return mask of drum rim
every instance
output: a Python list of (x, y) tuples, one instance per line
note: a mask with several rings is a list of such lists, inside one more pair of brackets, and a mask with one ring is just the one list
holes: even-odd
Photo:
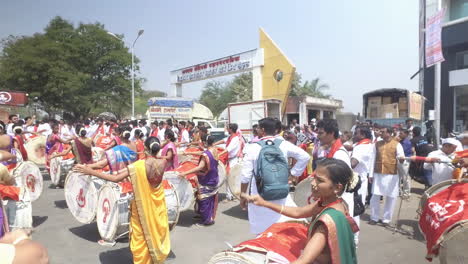
[(37, 168), (38, 174), (38, 179), (40, 179), (40, 183), (39, 185), (40, 187), (38, 191), (33, 193), (37, 193), (38, 194), (34, 197), (29, 191), (29, 187), (28, 189), (26, 184), (26, 186), (20, 186), (22, 187), (30, 193), (30, 198), (32, 203), (33, 202), (37, 200), (41, 197), (43, 190), (43, 184), (44, 186), (42, 172), (37, 164), (31, 161), (24, 161), (20, 163), (19, 163), (15, 169), (13, 169), (11, 174), (12, 174), (15, 179), (19, 177), (19, 175), (17, 176), (15, 176), (16, 171), (23, 167), (24, 166), (28, 165), (28, 164), (33, 166)]
[[(175, 175), (172, 177), (179, 179), (179, 180), (187, 182), (187, 184), (192, 192), (191, 198), (189, 203), (186, 208), (182, 206), (181, 202), (180, 201), (180, 197), (178, 197), (179, 205), (179, 209), (180, 207), (179, 213), (182, 212), (186, 211), (193, 207), (195, 203), (195, 196), (193, 195), (195, 192), (195, 191), (191, 183), (188, 179), (179, 177), (176, 171), (168, 171), (163, 173), (163, 179), (165, 179), (167, 180), (167, 176), (165, 176), (167, 172), (173, 173)], [(172, 184), (169, 180), (168, 181), (168, 182)], [(176, 190), (177, 190), (177, 188), (173, 188)]]
[[(27, 151), (31, 148), (29, 147), (30, 143), (31, 143), (35, 141), (44, 140), (44, 144), (45, 146), (46, 138), (46, 137), (41, 135), (36, 137), (28, 139), (28, 140), (24, 145), (26, 151), (29, 155), (29, 151)], [(34, 163), (38, 166), (45, 166), (46, 162), (46, 157), (43, 158), (43, 163), (37, 163), (31, 160), (27, 160)], [(36, 157), (32, 158), (35, 159), (36, 159)]]
[[(99, 206), (96, 207), (96, 212), (95, 216), (98, 232), (102, 239), (106, 241), (114, 241), (116, 237), (116, 235), (119, 225), (119, 221), (118, 212), (116, 216), (117, 224), (113, 226), (111, 234), (110, 239), (104, 238), (99, 227), (99, 221), (97, 220), (98, 216), (97, 215), (99, 210)], [(113, 198), (116, 198), (116, 203), (118, 202), (120, 197), (116, 195), (116, 193), (114, 190), (113, 186), (107, 182), (100, 187), (98, 194), (97, 205), (101, 204), (99, 202), (101, 197), (101, 193), (104, 189), (105, 188), (109, 188), (114, 191), (110, 192), (116, 197)], [(130, 213), (130, 208), (129, 211), (129, 215)]]
[[(218, 253), (211, 257), (207, 264), (215, 264), (218, 262), (214, 262), (220, 260), (239, 259), (245, 262), (241, 264), (259, 264), (255, 262), (238, 252), (230, 251), (224, 251), (219, 253)], [(261, 254), (263, 253), (258, 253)]]
[[(96, 216), (97, 210), (96, 210), (92, 213), (92, 218), (89, 218), (92, 220), (86, 221), (81, 221), (71, 212), (70, 207), (68, 203), (67, 196), (67, 190), (69, 190), (69, 186), (67, 189), (67, 184), (70, 179), (72, 173), (77, 173), (80, 177), (81, 175), (86, 176), (92, 181), (91, 177), (88, 176), (90, 175), (83, 174), (83, 173), (71, 170), (67, 175), (65, 179), (64, 186), (64, 194), (66, 203), (69, 210), (68, 210), (77, 221), (84, 224), (89, 224), (93, 222), (95, 220)], [(97, 209), (97, 205), (96, 203), (95, 208)], [(99, 194), (99, 192), (96, 193)]]

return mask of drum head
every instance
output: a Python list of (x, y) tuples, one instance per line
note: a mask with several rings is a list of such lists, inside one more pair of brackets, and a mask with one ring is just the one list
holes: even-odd
[(51, 181), (54, 185), (58, 185), (60, 180), (60, 176), (62, 172), (61, 169), (61, 165), (62, 157), (54, 157), (50, 162), (50, 173)]
[(174, 187), (177, 193), (178, 199), (179, 197), (180, 208), (180, 212), (188, 210), (193, 207), (195, 201), (194, 192), (193, 188), (191, 184), (187, 179), (179, 177), (177, 172), (169, 171), (164, 173), (163, 178), (164, 179), (168, 180)]
[(169, 229), (172, 231), (175, 227), (178, 221), (179, 217), (179, 208), (180, 206), (178, 197), (174, 185), (168, 182), (168, 184), (170, 188), (166, 188), (164, 189), (165, 195), (165, 199), (167, 210), (169, 225)]
[(46, 137), (42, 136), (41, 136), (30, 139), (24, 146), (28, 154), (28, 160), (33, 162), (37, 164), (38, 165), (45, 165), (46, 163), (46, 156), (45, 149), (46, 141)]
[(302, 207), (308, 205), (308, 200), (312, 193), (311, 192), (311, 183), (313, 179), (314, 178), (308, 177), (296, 185), (295, 190), (293, 194), (293, 199), (296, 204), (298, 207)]
[(83, 174), (77, 172), (71, 171), (66, 178), (64, 187), (65, 191), (65, 197), (67, 205), (70, 211), (77, 221), (81, 223), (87, 224), (92, 222), (95, 218), (96, 214), (96, 210), (98, 198), (98, 191), (95, 184), (92, 180), (90, 176)]
[(226, 169), (223, 163), (222, 162), (218, 162), (218, 171), (219, 179), (217, 188), (219, 188), (225, 183), (226, 179)]
[(237, 163), (239, 164), (235, 164), (232, 168), (231, 166), (229, 174), (227, 177), (227, 183), (230, 190), (233, 195), (238, 199), (240, 199), (241, 185), (241, 173), (243, 164), (241, 163)]
[(189, 161), (193, 158), (192, 157), (191, 155), (186, 155), (178, 154), (178, 158), (179, 164), (181, 164), (185, 162)]
[(41, 196), (43, 188), (43, 178), (40, 170), (38, 166), (32, 162), (27, 161), (19, 164), (17, 168), (13, 172), (13, 177), (15, 177), (16, 183), (19, 187), (24, 187), (30, 192), (31, 201), (36, 201)]
[(66, 160), (62, 160), (60, 164), (61, 164), (61, 168), (62, 174), (60, 175), (67, 175), (68, 173), (73, 167), (75, 163), (75, 159), (68, 159)]
[(114, 188), (111, 184), (104, 184), (101, 188), (99, 192), (98, 205), (96, 215), (96, 220), (99, 233), (102, 239), (109, 241), (114, 241), (116, 233), (119, 223), (118, 222), (118, 216), (119, 214), (117, 202), (120, 196), (120, 192), (118, 188)]
[(444, 235), (443, 241), (440, 245), (439, 258), (441, 264), (460, 263), (468, 263), (468, 253), (466, 249), (468, 242), (468, 223), (466, 222), (457, 226)]
[(238, 252), (234, 252), (226, 251), (227, 252), (222, 252), (215, 255), (209, 260), (208, 264), (251, 264), (266, 263), (266, 255), (262, 253), (252, 252), (247, 252), (247, 251), (236, 253)]
[(103, 159), (104, 157), (105, 152), (102, 148), (96, 147), (92, 147), (92, 158), (94, 163), (95, 163)]

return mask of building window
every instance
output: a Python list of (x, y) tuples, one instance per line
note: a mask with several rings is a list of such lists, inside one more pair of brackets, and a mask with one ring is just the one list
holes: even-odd
[(450, 3), (450, 20), (455, 20), (460, 19), (466, 17), (468, 17), (468, 0), (452, 0)]
[(464, 52), (460, 52), (456, 53), (456, 69), (464, 69), (468, 68), (468, 51), (462, 51)]
[(455, 95), (455, 128), (454, 130), (458, 132), (463, 132), (468, 130), (468, 104), (465, 102), (468, 102), (468, 86), (464, 86), (462, 87), (456, 87), (454, 97)]

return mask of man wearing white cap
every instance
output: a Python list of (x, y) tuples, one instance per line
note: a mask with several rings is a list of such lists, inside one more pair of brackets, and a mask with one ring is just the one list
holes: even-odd
[(436, 161), (447, 162), (451, 162), (454, 157), (454, 152), (457, 147), (457, 140), (453, 138), (442, 139), (442, 148), (438, 150), (430, 152), (427, 158), (431, 158), (437, 162), (431, 163), (424, 163), (424, 169), (428, 170), (432, 170), (432, 186), (440, 182), (451, 179), (452, 177), (453, 168), (446, 163), (439, 163)]

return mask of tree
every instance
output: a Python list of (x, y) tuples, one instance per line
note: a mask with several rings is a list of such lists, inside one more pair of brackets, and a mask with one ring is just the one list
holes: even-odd
[(248, 73), (245, 73), (238, 75), (234, 78), (232, 82), (228, 83), (227, 88), (232, 90), (235, 96), (236, 100), (236, 101), (241, 102), (253, 100), (252, 99), (253, 76), (251, 72)]
[(291, 82), (291, 86), (289, 96), (297, 96), (296, 93), (296, 91), (300, 88), (302, 80), (302, 77), (300, 73), (296, 72), (294, 72), (294, 74), (293, 78)]
[[(82, 118), (90, 114), (97, 114), (104, 109), (108, 111), (114, 111), (119, 114), (129, 111), (131, 103), (131, 55), (124, 43), (109, 35), (102, 24), (79, 24), (76, 28), (69, 22), (57, 16), (49, 24), (42, 33), (37, 33), (32, 36), (10, 37), (2, 41), (3, 50), (0, 56), (0, 88), (29, 92), (32, 97), (38, 96), (48, 111), (64, 110), (77, 118)], [(142, 79), (135, 78), (135, 90), (139, 93)], [(138, 72), (138, 58), (135, 63)]]
[(205, 86), (203, 90), (199, 100), (200, 104), (204, 105), (212, 111), (213, 115), (217, 117), (226, 108), (228, 103), (236, 102), (235, 101), (236, 96), (232, 90), (228, 88), (228, 84), (217, 81), (209, 81)]
[(316, 78), (311, 81), (307, 81), (303, 84), (297, 86), (291, 91), (290, 96), (309, 96), (321, 98), (330, 98), (331, 96), (327, 94), (324, 93), (324, 90), (328, 90), (330, 85), (326, 84), (320, 83), (320, 78)]

